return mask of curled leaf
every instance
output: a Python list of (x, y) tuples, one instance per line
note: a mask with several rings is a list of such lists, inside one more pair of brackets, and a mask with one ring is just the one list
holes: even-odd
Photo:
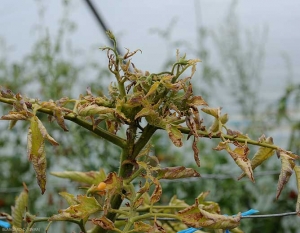
[(203, 105), (208, 106), (207, 102), (200, 96), (194, 96), (190, 99), (192, 100), (188, 100), (188, 104), (191, 105), (200, 106), (198, 105)]
[(19, 232), (19, 229), (22, 229), (22, 226), (23, 216), (26, 211), (28, 204), (28, 189), (24, 182), (23, 184), (24, 188), (24, 189), (21, 193), (17, 198), (15, 202), (15, 206), (13, 207), (12, 208), (12, 218), (13, 232)]
[(200, 167), (199, 151), (198, 147), (197, 146), (198, 138), (196, 137), (195, 136), (193, 142), (192, 147), (194, 154), (194, 159), (198, 167)]
[(254, 182), (254, 180), (253, 171), (251, 166), (251, 162), (248, 158), (248, 155), (250, 151), (247, 145), (244, 145), (240, 147), (236, 147), (232, 152), (228, 145), (227, 150), (228, 152), (234, 160), (236, 164), (240, 167), (252, 182)]
[(78, 204), (78, 202), (75, 196), (72, 194), (65, 192), (60, 192), (59, 195), (61, 195), (66, 200), (69, 205), (74, 205)]
[(153, 204), (159, 201), (162, 194), (162, 189), (161, 185), (158, 180), (159, 179), (153, 178), (152, 180), (155, 186), (155, 188), (150, 198), (151, 205), (152, 204)]
[[(190, 206), (182, 210), (177, 213), (178, 217), (180, 218), (182, 222), (191, 227), (199, 228), (203, 227), (211, 229), (230, 229), (234, 228), (238, 226), (240, 222), (241, 216), (240, 214), (234, 217), (230, 217), (219, 214), (219, 208), (217, 204), (213, 205), (215, 203), (204, 202), (205, 195), (203, 197), (199, 197), (192, 206)], [(213, 208), (210, 207), (213, 206)]]
[[(275, 149), (261, 146), (255, 154), (251, 160), (251, 165), (253, 171), (254, 169), (265, 161), (273, 155), (275, 151)], [(267, 137), (269, 138), (264, 139), (266, 138), (261, 139), (260, 141), (268, 144), (273, 145), (273, 138), (271, 137)], [(237, 179), (240, 179), (245, 176), (245, 173), (244, 173)]]
[(218, 119), (220, 117), (221, 113), (221, 108), (219, 107), (220, 108), (215, 108), (205, 107), (207, 108), (202, 108), (201, 110), (206, 113), (213, 116), (214, 117)]
[(276, 152), (279, 154), (281, 161), (281, 171), (279, 176), (277, 188), (276, 199), (278, 199), (283, 188), (288, 182), (295, 166), (295, 160), (297, 157), (296, 155), (291, 152), (282, 150), (281, 149)]
[(28, 117), (28, 112), (23, 110), (24, 111), (10, 111), (9, 114), (5, 115), (3, 115), (0, 119), (3, 120), (27, 120), (29, 116)]
[(91, 104), (93, 105), (83, 105), (79, 107), (78, 108), (78, 114), (81, 116), (90, 116), (98, 114), (102, 114), (113, 113), (114, 111), (115, 110), (107, 107), (101, 106), (99, 106), (95, 104)]
[(175, 146), (180, 147), (182, 146), (182, 137), (183, 137), (181, 132), (180, 132), (176, 126), (169, 124), (166, 125), (166, 130), (168, 133), (169, 137)]
[(77, 195), (77, 200), (78, 204), (72, 205), (68, 208), (64, 210), (60, 210), (58, 215), (54, 215), (48, 219), (50, 220), (48, 221), (55, 221), (67, 220), (82, 219), (87, 222), (88, 217), (92, 214), (102, 209), (102, 208), (98, 202), (94, 197), (89, 197), (81, 195)]
[(110, 204), (111, 198), (117, 194), (121, 194), (122, 192), (123, 185), (123, 181), (121, 177), (118, 177), (116, 173), (114, 172), (110, 172), (107, 177), (103, 182), (106, 183), (106, 195), (105, 202), (103, 207), (104, 215), (106, 215), (110, 207)]
[[(40, 106), (44, 108), (50, 109), (52, 112), (54, 117), (58, 124), (64, 131), (68, 131), (68, 130), (65, 124), (64, 119), (64, 115), (63, 108), (59, 106), (54, 102), (52, 101), (48, 101), (50, 102), (42, 102)], [(61, 99), (60, 99), (58, 103), (60, 104), (64, 104), (68, 99), (66, 97)]]
[(39, 129), (38, 128), (38, 124), (36, 118), (32, 118), (30, 128), (28, 131), (27, 140), (27, 153), (29, 161), (31, 161), (35, 170), (38, 184), (40, 187), (42, 194), (45, 192), (46, 180), (46, 159), (45, 146), (44, 139)]
[(100, 217), (102, 218), (96, 218), (92, 219), (92, 222), (96, 225), (100, 226), (101, 227), (104, 229), (109, 230), (113, 230), (115, 227), (113, 222), (109, 219), (104, 216)]
[(152, 226), (143, 222), (139, 221), (138, 222), (134, 222), (134, 230), (137, 232), (149, 232), (149, 231), (152, 227)]
[(101, 182), (105, 180), (106, 176), (104, 170), (102, 169), (99, 171), (93, 171), (85, 172), (73, 171), (55, 172), (51, 172), (50, 174), (58, 177), (63, 178), (69, 179), (73, 181), (77, 181), (78, 182), (87, 184), (92, 185), (92, 184), (97, 185)]
[(175, 179), (191, 177), (200, 177), (200, 174), (193, 169), (191, 168), (186, 168), (182, 166), (178, 166), (180, 167), (169, 167), (156, 170), (158, 179)]

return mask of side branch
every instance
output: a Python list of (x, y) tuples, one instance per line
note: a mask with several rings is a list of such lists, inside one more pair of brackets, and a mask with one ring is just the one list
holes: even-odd
[[(279, 147), (275, 145), (270, 144), (257, 141), (251, 139), (241, 138), (229, 135), (223, 134), (220, 134), (220, 132), (216, 133), (211, 133), (204, 131), (198, 130), (197, 132), (199, 136), (203, 137), (212, 138), (221, 138), (221, 135), (222, 135), (223, 138), (228, 139), (232, 141), (237, 141), (242, 143), (246, 143), (259, 146), (275, 149), (279, 149)], [(179, 127), (181, 128), (177, 128), (183, 133), (186, 134), (190, 134), (191, 132), (189, 128), (185, 127)]]
[[(125, 148), (127, 145), (126, 140), (111, 133), (105, 130), (98, 127), (97, 127), (93, 129), (93, 125), (86, 121), (82, 120), (74, 115), (70, 114), (64, 116), (64, 119), (66, 119), (75, 123), (90, 131), (103, 138), (118, 146), (122, 148)], [(6, 103), (12, 105), (14, 105), (13, 104), (15, 100), (6, 98), (0, 97), (0, 102)], [(53, 115), (53, 112), (50, 110), (46, 108), (41, 108), (37, 111), (50, 115)]]

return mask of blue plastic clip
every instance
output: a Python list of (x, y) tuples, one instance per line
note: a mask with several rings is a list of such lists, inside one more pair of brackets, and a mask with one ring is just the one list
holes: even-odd
[(10, 228), (11, 225), (7, 222), (0, 220), (0, 227), (5, 228)]

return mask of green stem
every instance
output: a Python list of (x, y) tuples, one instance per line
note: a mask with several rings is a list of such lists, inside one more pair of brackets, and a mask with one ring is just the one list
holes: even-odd
[[(159, 210), (166, 210), (164, 209), (173, 210), (181, 210), (187, 208), (187, 206), (152, 206), (152, 209)], [(135, 210), (138, 212), (145, 212), (149, 211), (150, 207), (151, 206), (148, 206), (144, 207), (140, 207)], [(130, 210), (130, 207), (122, 207), (121, 210), (126, 210), (124, 211)]]
[[(27, 233), (31, 232), (30, 229), (33, 228), (34, 224), (38, 222), (48, 222), (49, 220), (49, 218), (47, 217), (38, 217), (34, 219), (33, 219), (28, 226), (25, 233)], [(65, 219), (63, 220), (50, 220), (53, 221), (65, 221), (74, 223), (78, 225), (83, 233), (86, 233), (86, 230), (84, 226), (83, 220), (70, 219), (66, 220)]]
[(149, 213), (145, 214), (133, 217), (129, 219), (123, 230), (124, 233), (128, 232), (132, 226), (134, 222), (136, 222), (145, 219), (154, 218), (156, 217), (169, 218), (181, 220), (178, 216), (174, 214), (160, 213)]
[(136, 158), (136, 157), (139, 153), (145, 146), (149, 141), (157, 129), (158, 128), (149, 124), (144, 128), (143, 132), (137, 142), (135, 143), (133, 152), (132, 157), (132, 158)]

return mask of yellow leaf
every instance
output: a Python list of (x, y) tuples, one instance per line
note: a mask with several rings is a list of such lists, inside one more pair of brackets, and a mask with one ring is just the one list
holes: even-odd
[(154, 93), (157, 89), (159, 86), (160, 83), (161, 82), (157, 81), (153, 83), (150, 88), (148, 92), (145, 97), (147, 97)]

